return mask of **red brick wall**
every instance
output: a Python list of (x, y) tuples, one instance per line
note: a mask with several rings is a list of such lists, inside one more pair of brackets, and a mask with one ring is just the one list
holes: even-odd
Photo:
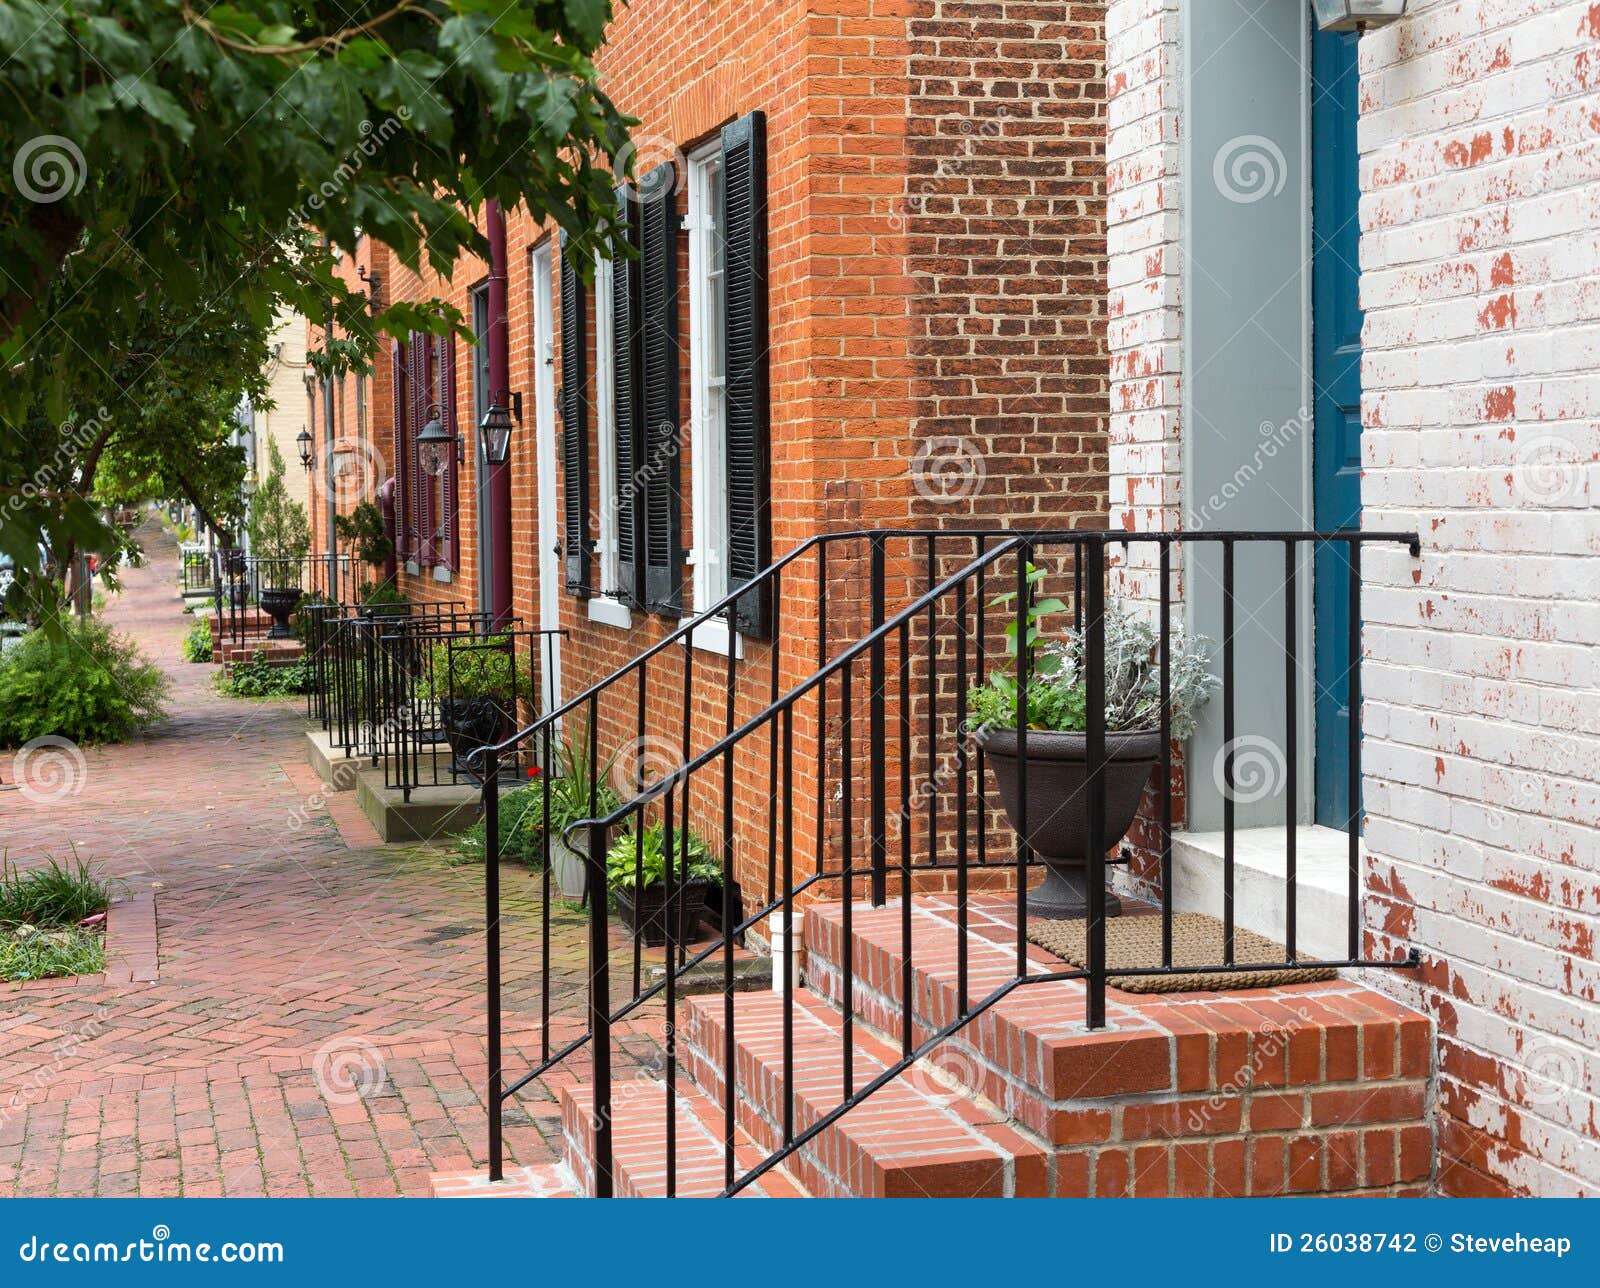
[[(957, 4), (942, 0), (842, 0), (824, 14), (790, 0), (683, 7), (666, 0), (640, 0), (618, 18), (600, 62), (607, 92), (641, 123), (634, 133), (640, 172), (752, 109), (767, 113), (773, 548), (778, 555), (825, 529), (967, 520), (1084, 523), (1103, 514), (1105, 389), (1101, 4)], [(530, 251), (550, 231), (515, 213), (509, 220), (511, 372), (529, 411), (513, 442), (514, 605), (525, 626), (538, 624)], [(815, 669), (818, 600), (827, 594), (833, 649), (856, 637), (864, 620), (865, 577), (842, 578), (842, 556), (820, 587), (815, 560), (805, 559), (783, 583), (776, 685), (785, 690)], [(679, 623), (635, 611), (631, 630), (590, 622), (585, 602), (563, 593), (564, 687), (568, 697), (627, 662)], [(767, 735), (742, 746), (736, 769), (736, 856), (746, 890), (764, 890), (770, 852)], [(809, 871), (817, 806), (819, 737), (813, 701), (795, 708), (796, 867)], [(681, 743), (683, 652), (673, 648), (648, 673), (647, 729), (653, 761)], [(694, 750), (704, 749), (728, 727), (726, 660), (693, 651)], [(472, 600), (476, 574), (471, 462), (462, 468), (461, 570), (451, 585), (409, 575), (401, 583), (413, 598)], [(465, 312), (482, 263), (461, 262), (446, 281), (389, 266), (385, 298), (445, 297)], [(759, 713), (774, 685), (773, 647), (749, 640), (735, 670), (734, 722)], [(942, 468), (926, 444), (952, 437), (966, 441), (958, 456), (984, 461), (982, 486), (951, 498), (932, 477)], [(601, 703), (602, 749), (630, 752), (638, 688), (627, 682)], [(722, 828), (720, 765), (694, 780), (694, 823), (714, 840)], [(684, 546), (691, 545), (687, 354), (682, 385)], [(471, 378), (464, 347), (458, 359), (458, 421), (470, 426)], [(833, 747), (825, 797), (837, 783), (837, 699), (823, 741)], [(912, 589), (905, 575), (891, 579), (891, 605)], [(837, 846), (838, 801), (828, 799), (830, 843)], [(683, 346), (688, 342), (687, 290), (681, 280)]]

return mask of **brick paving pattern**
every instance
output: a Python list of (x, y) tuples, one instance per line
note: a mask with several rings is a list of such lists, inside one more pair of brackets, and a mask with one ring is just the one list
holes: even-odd
[[(475, 867), (450, 867), (438, 847), (380, 846), (346, 793), (323, 803), (305, 766), (303, 708), (298, 701), (250, 702), (221, 697), (210, 687), (215, 666), (181, 662), (179, 644), (187, 625), (175, 587), (175, 546), (151, 528), (147, 566), (131, 571), (106, 610), (174, 679), (170, 718), (147, 737), (129, 745), (87, 749), (80, 790), (53, 802), (0, 792), (0, 844), (16, 864), (76, 852), (95, 861), (128, 892), (153, 892), (157, 901), (160, 979), (150, 983), (0, 986), (0, 1195), (424, 1195), (434, 1171), (461, 1172), (485, 1166), (482, 874)], [(508, 1068), (517, 1073), (533, 1049), (537, 908), (531, 879), (505, 869)], [(507, 1152), (519, 1164), (545, 1164), (561, 1131), (553, 1089), (540, 1086), (509, 1115)], [(554, 913), (552, 1010), (578, 1018), (584, 961), (582, 916), (563, 907)], [(621, 1039), (622, 1048), (650, 1061), (659, 1020), (645, 1015)], [(586, 1066), (578, 1059), (565, 1079), (582, 1081)], [(558, 1025), (557, 1036), (578, 1032), (576, 1018)]]

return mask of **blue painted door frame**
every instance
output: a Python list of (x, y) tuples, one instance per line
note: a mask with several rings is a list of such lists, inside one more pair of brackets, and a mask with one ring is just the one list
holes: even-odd
[[(1313, 498), (1315, 527), (1322, 531), (1360, 527), (1360, 402), (1361, 314), (1358, 295), (1359, 189), (1356, 129), (1358, 116), (1357, 34), (1316, 32), (1312, 41), (1313, 106), (1311, 111), (1313, 279)], [(1348, 566), (1345, 546), (1318, 549), (1314, 563), (1315, 671), (1315, 819), (1323, 825), (1342, 828), (1348, 821), (1348, 752), (1351, 733)]]

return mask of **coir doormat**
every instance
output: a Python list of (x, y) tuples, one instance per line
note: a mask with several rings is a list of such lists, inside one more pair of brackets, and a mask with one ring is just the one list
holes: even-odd
[[(1235, 990), (1268, 987), (1332, 979), (1338, 972), (1332, 967), (1220, 971), (1195, 969), (1155, 975), (1118, 975), (1116, 971), (1160, 966), (1162, 959), (1162, 920), (1153, 914), (1112, 917), (1106, 920), (1106, 957), (1110, 985), (1131, 993), (1156, 993)], [(1223, 922), (1209, 915), (1194, 912), (1175, 914), (1172, 921), (1172, 961), (1175, 968), (1213, 966), (1223, 961)], [(1088, 967), (1085, 920), (1029, 920), (1029, 940), (1082, 970)], [(1282, 962), (1287, 954), (1283, 945), (1257, 933), (1234, 927), (1234, 960), (1236, 964)]]

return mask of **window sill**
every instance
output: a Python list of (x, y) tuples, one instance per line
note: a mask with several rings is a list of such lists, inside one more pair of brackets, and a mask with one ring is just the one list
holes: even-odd
[(633, 624), (632, 613), (628, 605), (615, 598), (596, 596), (588, 600), (587, 611), (589, 621), (631, 631)]
[(694, 648), (726, 658), (731, 653), (736, 660), (742, 659), (744, 654), (742, 637), (731, 632), (725, 622), (719, 620), (699, 623), (689, 634), (689, 643)]
[[(1346, 957), (1348, 917), (1348, 840), (1345, 832), (1314, 825), (1297, 827), (1297, 956), (1337, 959)], [(1235, 924), (1283, 942), (1287, 901), (1285, 830), (1284, 826), (1235, 829)], [(1173, 838), (1174, 910), (1202, 912), (1221, 918), (1223, 832), (1175, 832)]]

